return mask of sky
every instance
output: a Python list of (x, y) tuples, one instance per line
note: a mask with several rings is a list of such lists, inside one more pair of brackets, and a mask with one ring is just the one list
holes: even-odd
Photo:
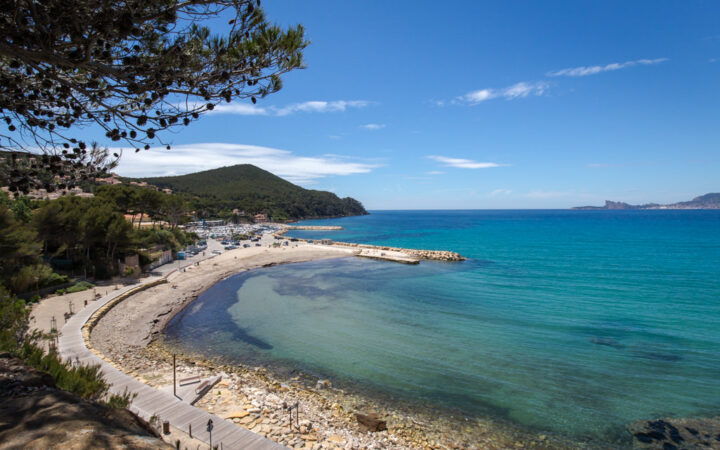
[[(565, 208), (580, 205), (601, 205), (606, 199), (636, 203), (669, 203), (720, 190), (720, 1), (446, 1), (333, 1), (264, 0), (268, 20), (284, 26), (302, 24), (311, 43), (305, 51), (306, 68), (285, 75), (283, 89), (253, 104), (238, 102), (222, 106), (179, 132), (163, 136), (173, 150), (126, 151), (116, 172), (125, 176), (153, 176), (186, 173), (249, 162), (302, 186), (357, 198), (369, 209), (486, 209)], [(101, 144), (112, 145), (99, 133)]]

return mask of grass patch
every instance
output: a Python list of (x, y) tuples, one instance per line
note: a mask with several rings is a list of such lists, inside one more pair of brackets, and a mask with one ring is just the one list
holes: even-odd
[(84, 291), (92, 288), (96, 286), (94, 284), (85, 281), (81, 281), (70, 287), (65, 290), (65, 293), (74, 293)]

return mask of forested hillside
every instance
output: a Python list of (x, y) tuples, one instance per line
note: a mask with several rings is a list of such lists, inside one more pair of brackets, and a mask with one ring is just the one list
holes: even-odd
[(368, 214), (359, 201), (349, 197), (341, 198), (330, 192), (304, 189), (253, 165), (245, 164), (221, 168), (179, 176), (147, 178), (141, 180), (161, 188), (171, 188), (173, 192), (188, 194), (199, 214), (207, 217), (228, 215), (233, 209), (242, 210), (249, 214), (264, 213), (275, 220), (356, 215)]

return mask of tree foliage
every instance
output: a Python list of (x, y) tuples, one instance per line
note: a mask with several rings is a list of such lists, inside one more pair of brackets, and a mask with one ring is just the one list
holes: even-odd
[(33, 229), (16, 220), (15, 216), (7, 204), (0, 203), (0, 280), (8, 280), (19, 272), (22, 267), (35, 264), (38, 260), (41, 252), (41, 246), (37, 239), (37, 235)]
[[(253, 102), (281, 88), (281, 75), (302, 66), (302, 52), (307, 44), (302, 26), (283, 29), (268, 22), (257, 0), (130, 0), (121, 2), (106, 0), (7, 0), (0, 3), (0, 118), (7, 128), (0, 133), (0, 149), (15, 150), (42, 149), (46, 155), (26, 167), (7, 157), (0, 167), (0, 177), (15, 190), (24, 192), (38, 184), (37, 177), (42, 170), (48, 170), (68, 184), (90, 175), (107, 159), (100, 148), (91, 146), (75, 136), (77, 128), (89, 125), (100, 126), (111, 141), (123, 141), (137, 150), (150, 147), (153, 142), (165, 145), (160, 133), (169, 129), (188, 125), (220, 102), (249, 99)], [(226, 19), (228, 32), (222, 36), (212, 34), (204, 21)]]
[(243, 210), (249, 214), (264, 213), (276, 219), (293, 219), (367, 214), (361, 203), (352, 198), (339, 198), (332, 192), (304, 189), (253, 165), (243, 164), (179, 176), (151, 178), (143, 179), (149, 183), (162, 188), (170, 188), (175, 192), (189, 195), (198, 216), (203, 217), (211, 217), (225, 214), (226, 218), (231, 218), (233, 209)]

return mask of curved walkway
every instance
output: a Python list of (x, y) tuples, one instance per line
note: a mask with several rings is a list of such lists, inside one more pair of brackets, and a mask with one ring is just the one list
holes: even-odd
[[(90, 304), (67, 321), (62, 330), (58, 345), (60, 356), (64, 359), (85, 364), (99, 365), (107, 381), (112, 384), (110, 392), (120, 394), (126, 391), (137, 394), (128, 409), (146, 420), (156, 414), (161, 420), (168, 420), (172, 426), (186, 432), (192, 425), (192, 436), (209, 444), (210, 436), (206, 429), (208, 420), (213, 420), (212, 445), (227, 449), (284, 449), (285, 447), (212, 414), (183, 402), (171, 394), (153, 388), (125, 374), (102, 359), (86, 347), (82, 334), (82, 328), (95, 312), (114, 298), (139, 286), (132, 285), (114, 292)], [(156, 276), (144, 279), (141, 284), (152, 282), (161, 278)]]

